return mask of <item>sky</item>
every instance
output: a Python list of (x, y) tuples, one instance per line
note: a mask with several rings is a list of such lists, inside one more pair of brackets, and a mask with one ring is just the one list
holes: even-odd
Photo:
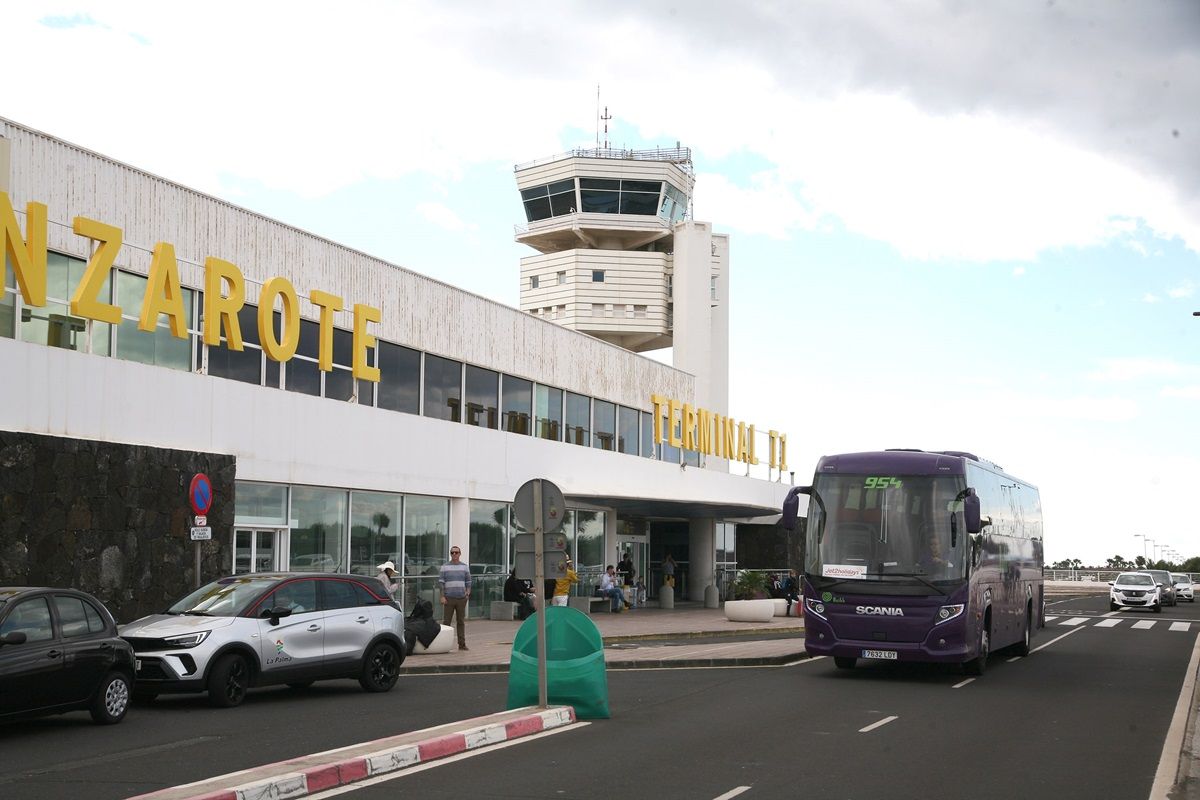
[(603, 140), (596, 107), (609, 111), (608, 139), (614, 147), (689, 146), (697, 174), (693, 216), (730, 235), (731, 416), (788, 433), (790, 466), (804, 483), (822, 454), (899, 447), (972, 451), (1041, 488), (1047, 562), (1076, 557), (1088, 565), (1168, 548), (1184, 557), (1200, 556), (1200, 523), (1193, 512), (1200, 473), (1200, 142), (1200, 2), (1098, 0), (985, 3), (930, 0), (893, 3), (826, 0), (763, 2), (540, 2), (143, 3), (77, 1), (0, 5), (5, 45), (0, 115), (456, 286), (518, 306), (519, 259), (534, 252), (514, 242), (513, 226), (525, 222), (512, 167)]

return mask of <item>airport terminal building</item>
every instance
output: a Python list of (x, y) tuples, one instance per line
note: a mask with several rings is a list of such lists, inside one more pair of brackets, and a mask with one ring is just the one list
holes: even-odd
[[(728, 410), (728, 241), (688, 215), (692, 176), (687, 152), (578, 151), (515, 169), (527, 217), (516, 237), (538, 252), (522, 261), (520, 310), (442, 283), (0, 118), (0, 250), (5, 256), (0, 331), (0, 584), (63, 585), (95, 592), (122, 621), (163, 605), (197, 583), (227, 573), (282, 569), (373, 572), (386, 559), (401, 566), (407, 598), (431, 593), (437, 568), (458, 545), (478, 579), (471, 614), (486, 613), (513, 562), (513, 495), (529, 478), (547, 478), (564, 490), (569, 550), (584, 572), (584, 594), (605, 565), (630, 552), (654, 595), (666, 552), (679, 562), (677, 595), (700, 601), (721, 570), (735, 566), (737, 524), (776, 516), (787, 488), (786, 436)], [(187, 494), (193, 477), (202, 473), (212, 482), (213, 504), (199, 525)], [(633, 352), (673, 344), (676, 368)], [(768, 469), (768, 478), (737, 474), (744, 463)], [(194, 544), (191, 529), (206, 527), (213, 538)]]

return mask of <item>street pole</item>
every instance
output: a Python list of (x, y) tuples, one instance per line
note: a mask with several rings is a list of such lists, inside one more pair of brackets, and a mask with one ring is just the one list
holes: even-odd
[(543, 561), (544, 553), (544, 525), (542, 483), (540, 479), (533, 482), (533, 503), (535, 522), (533, 533), (535, 549), (535, 596), (538, 601), (538, 631), (537, 638), (539, 707), (545, 709), (548, 705), (548, 687), (546, 649), (546, 620), (548, 599), (545, 595), (545, 573)]

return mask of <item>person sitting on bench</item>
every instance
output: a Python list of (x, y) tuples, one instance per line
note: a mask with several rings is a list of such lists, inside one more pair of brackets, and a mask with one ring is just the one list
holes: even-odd
[(601, 595), (611, 598), (611, 612), (617, 612), (622, 611), (629, 607), (629, 603), (625, 601), (623, 592), (618, 584), (618, 580), (615, 574), (614, 566), (610, 564), (606, 568), (605, 574), (602, 577), (599, 591)]

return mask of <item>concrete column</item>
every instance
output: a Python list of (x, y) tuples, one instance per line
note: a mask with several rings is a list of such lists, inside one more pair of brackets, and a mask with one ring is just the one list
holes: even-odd
[(469, 537), (470, 529), (470, 510), (468, 498), (450, 498), (449, 519), (449, 543), (450, 547), (457, 546), (462, 550), (461, 560), (465, 563), (470, 563)]
[(689, 564), (687, 584), (687, 599), (698, 602), (703, 602), (705, 587), (712, 583), (715, 565), (715, 520), (711, 518), (694, 518), (689, 520)]

